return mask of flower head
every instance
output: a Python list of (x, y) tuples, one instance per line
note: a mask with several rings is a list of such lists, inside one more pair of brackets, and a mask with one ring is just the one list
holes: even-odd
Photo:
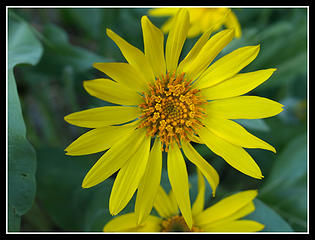
[[(226, 28), (235, 30), (235, 37), (240, 38), (242, 33), (241, 32), (241, 27), (236, 16), (232, 10), (227, 8), (185, 8), (189, 11), (190, 19), (190, 25), (187, 37), (192, 38), (197, 36), (205, 32), (212, 27), (214, 31), (219, 30), (223, 24)], [(170, 31), (174, 18), (179, 8), (155, 8), (149, 10), (148, 13), (150, 16), (159, 17), (171, 17), (162, 25), (161, 30), (166, 33)]]
[(188, 82), (183, 73), (176, 76), (175, 72), (171, 75), (167, 73), (166, 76), (161, 79), (157, 78), (150, 88), (149, 94), (143, 93), (144, 103), (139, 105), (143, 113), (140, 117), (143, 120), (139, 127), (147, 129), (149, 135), (153, 137), (156, 135), (160, 138), (162, 145), (165, 145), (165, 151), (168, 151), (169, 145), (176, 141), (180, 146), (180, 140), (189, 141), (193, 136), (198, 128), (202, 127), (201, 118), (205, 115), (203, 107), (201, 106), (207, 102), (198, 94), (199, 90), (191, 88), (191, 80)]
[(137, 217), (135, 213), (129, 213), (116, 217), (108, 222), (104, 227), (102, 231), (109, 232), (255, 232), (263, 229), (264, 225), (255, 221), (242, 219), (241, 218), (246, 216), (255, 210), (253, 200), (257, 195), (257, 190), (249, 190), (237, 193), (227, 197), (219, 201), (208, 208), (204, 209), (205, 191), (205, 182), (203, 177), (198, 170), (198, 194), (192, 208), (192, 215), (193, 223), (191, 227), (188, 226), (183, 217), (179, 213), (176, 200), (175, 200), (172, 189), (168, 195), (160, 186), (154, 204), (154, 208), (158, 211), (159, 217), (151, 215), (141, 224), (137, 224)]
[[(176, 15), (167, 39), (164, 53), (164, 36), (160, 29), (154, 26), (145, 15), (141, 20), (144, 42), (144, 53), (127, 42), (111, 30), (107, 29), (107, 34), (117, 45), (128, 63), (94, 63), (94, 67), (113, 79), (101, 78), (84, 82), (84, 87), (90, 95), (122, 106), (108, 106), (85, 110), (65, 116), (65, 120), (71, 124), (92, 129), (81, 136), (65, 149), (68, 155), (81, 155), (104, 151), (108, 149), (89, 171), (83, 180), (82, 187), (87, 188), (97, 185), (118, 171), (110, 196), (109, 207), (111, 214), (115, 215), (123, 209), (137, 190), (135, 209), (139, 224), (149, 216), (160, 183), (162, 164), (162, 151), (167, 151), (167, 166), (169, 181), (183, 217), (190, 229), (192, 224), (187, 170), (183, 154), (198, 167), (211, 186), (213, 195), (219, 182), (218, 172), (194, 149), (190, 142), (192, 141), (204, 144), (236, 169), (249, 176), (260, 179), (263, 177), (259, 167), (244, 148), (261, 148), (276, 152), (272, 146), (249, 133), (240, 125), (230, 119), (247, 119), (264, 118), (276, 115), (282, 111), (282, 105), (266, 98), (253, 96), (241, 96), (267, 80), (276, 69), (268, 69), (245, 73), (238, 72), (256, 58), (259, 51), (259, 45), (239, 48), (211, 64), (215, 57), (234, 38), (234, 30), (228, 29), (217, 33), (209, 39), (212, 30), (210, 29), (202, 35), (184, 59), (178, 64), (180, 55), (189, 29), (189, 15), (187, 10), (181, 9)], [(151, 139), (155, 140), (151, 149)]]

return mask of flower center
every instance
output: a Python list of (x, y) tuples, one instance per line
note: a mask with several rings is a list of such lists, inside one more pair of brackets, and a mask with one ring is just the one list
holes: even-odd
[(201, 229), (197, 227), (193, 226), (190, 230), (182, 216), (174, 216), (172, 217), (162, 221), (162, 228), (161, 232), (201, 232)]
[(200, 118), (202, 118), (204, 114), (204, 109), (199, 106), (207, 102), (201, 98), (199, 94), (200, 90), (196, 89), (191, 89), (191, 81), (186, 80), (183, 73), (179, 75), (175, 76), (175, 73), (171, 75), (168, 72), (165, 77), (157, 78), (155, 82), (149, 86), (149, 93), (143, 93), (144, 103), (139, 105), (143, 113), (140, 117), (143, 119), (139, 127), (146, 127), (148, 135), (160, 137), (161, 141), (165, 146), (165, 151), (167, 151), (170, 144), (175, 140), (180, 145), (180, 138), (189, 141), (191, 135), (196, 134), (195, 129), (201, 126)]

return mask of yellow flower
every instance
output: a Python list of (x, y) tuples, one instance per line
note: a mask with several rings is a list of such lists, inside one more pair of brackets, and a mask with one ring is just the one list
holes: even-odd
[(234, 194), (223, 199), (206, 209), (204, 209), (205, 191), (205, 183), (203, 177), (198, 170), (198, 194), (192, 208), (192, 213), (193, 225), (189, 228), (184, 219), (179, 213), (176, 200), (172, 191), (168, 194), (160, 187), (154, 203), (154, 207), (157, 211), (160, 217), (150, 215), (145, 222), (139, 225), (137, 223), (137, 217), (135, 213), (129, 213), (116, 217), (108, 222), (103, 229), (104, 232), (255, 232), (263, 229), (265, 225), (252, 220), (239, 219), (249, 214), (255, 210), (253, 200), (257, 195), (257, 190), (248, 190)]
[[(226, 8), (186, 8), (189, 12), (190, 18), (190, 25), (187, 37), (192, 38), (197, 36), (202, 33), (206, 32), (209, 28), (213, 27), (213, 31), (219, 30), (224, 24), (226, 28), (235, 30), (235, 37), (240, 38), (242, 34), (241, 31), (241, 27), (235, 14), (230, 9)], [(170, 16), (170, 18), (165, 22), (161, 28), (162, 31), (166, 33), (170, 31), (172, 23), (177, 12), (179, 8), (154, 8), (156, 9), (151, 9), (147, 12), (150, 16), (159, 17), (166, 17)]]
[[(106, 106), (85, 110), (67, 115), (64, 119), (70, 124), (93, 129), (82, 135), (65, 149), (68, 155), (84, 155), (104, 151), (108, 149), (89, 171), (83, 180), (82, 188), (92, 187), (102, 182), (116, 172), (119, 171), (113, 185), (109, 201), (110, 214), (116, 215), (124, 208), (137, 189), (135, 208), (139, 223), (145, 220), (151, 211), (160, 180), (162, 164), (162, 151), (167, 151), (167, 169), (170, 183), (182, 214), (188, 226), (192, 226), (187, 170), (184, 158), (180, 148), (188, 159), (198, 167), (209, 183), (214, 195), (220, 179), (216, 171), (194, 148), (189, 141), (203, 143), (232, 166), (247, 175), (259, 179), (263, 177), (257, 164), (243, 148), (261, 148), (276, 152), (272, 146), (252, 135), (231, 119), (247, 119), (264, 118), (276, 115), (282, 111), (282, 105), (266, 98), (253, 96), (241, 96), (267, 80), (276, 69), (268, 69), (245, 73), (237, 73), (257, 57), (259, 46), (250, 46), (239, 48), (210, 65), (214, 58), (234, 38), (234, 30), (229, 29), (221, 31), (210, 38), (211, 30), (204, 33), (184, 59), (178, 64), (180, 54), (188, 32), (189, 24), (189, 13), (183, 8), (176, 15), (166, 43), (164, 56), (164, 37), (162, 32), (150, 22), (147, 16), (143, 16), (141, 20), (144, 42), (144, 53), (107, 28), (107, 35), (117, 44), (128, 63), (95, 63), (93, 66), (113, 79), (101, 78), (83, 82), (84, 88), (93, 96), (123, 106)], [(156, 140), (150, 150), (151, 138)]]

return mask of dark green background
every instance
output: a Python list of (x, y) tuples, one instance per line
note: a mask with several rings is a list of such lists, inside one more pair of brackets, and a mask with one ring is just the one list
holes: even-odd
[[(90, 189), (81, 189), (81, 183), (86, 173), (101, 154), (73, 157), (65, 155), (63, 149), (79, 136), (88, 130), (68, 125), (62, 118), (66, 115), (76, 111), (110, 104), (92, 97), (85, 92), (82, 86), (83, 80), (93, 79), (103, 75), (91, 67), (94, 62), (120, 62), (125, 61), (118, 48), (105, 34), (105, 28), (109, 28), (143, 51), (143, 43), (140, 19), (149, 9), (127, 8), (37, 8), (10, 8), (8, 14), (8, 148), (8, 231), (100, 231), (105, 223), (111, 218), (108, 211), (108, 200), (114, 176), (102, 183)], [(255, 180), (233, 169), (224, 161), (201, 145), (195, 144), (196, 149), (217, 169), (220, 176), (220, 182), (215, 199), (208, 197), (207, 206), (235, 192), (250, 189), (259, 189), (259, 196), (255, 201), (256, 211), (247, 217), (265, 224), (265, 231), (307, 231), (307, 199), (307, 75), (307, 8), (237, 8), (233, 10), (241, 23), (243, 35), (241, 39), (235, 39), (218, 55), (220, 57), (242, 46), (261, 44), (261, 50), (255, 61), (245, 68), (244, 72), (268, 68), (278, 69), (269, 80), (248, 94), (267, 97), (285, 105), (285, 110), (278, 116), (262, 120), (239, 120), (251, 133), (275, 146), (277, 154), (260, 149), (248, 150), (261, 168), (265, 179)], [(192, 200), (196, 194), (195, 166), (187, 162), (192, 184), (191, 192)], [(181, 58), (186, 55), (198, 38), (186, 40)], [(166, 19), (150, 17), (151, 21), (159, 27)], [(134, 198), (122, 212), (134, 211)], [(167, 177), (163, 171), (162, 184), (169, 189)]]

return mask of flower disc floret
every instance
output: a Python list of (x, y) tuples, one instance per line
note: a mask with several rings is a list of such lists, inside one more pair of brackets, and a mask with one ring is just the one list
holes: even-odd
[(200, 90), (191, 88), (191, 80), (187, 80), (184, 73), (176, 75), (175, 73), (171, 74), (167, 73), (166, 75), (156, 79), (154, 83), (149, 86), (149, 92), (143, 94), (144, 103), (139, 105), (142, 111), (141, 119), (143, 119), (139, 127), (140, 128), (147, 128), (147, 134), (151, 136), (158, 136), (163, 144), (165, 145), (165, 151), (167, 151), (170, 144), (175, 140), (180, 146), (180, 140), (185, 140), (190, 141), (191, 135), (196, 134), (195, 130), (202, 126), (200, 120), (205, 115), (204, 110), (201, 106), (207, 102), (199, 96)]
[(199, 228), (195, 226), (194, 226), (190, 229), (187, 225), (184, 218), (181, 216), (176, 215), (176, 216), (171, 217), (162, 221), (161, 224), (162, 227), (161, 232), (200, 232), (203, 231)]

